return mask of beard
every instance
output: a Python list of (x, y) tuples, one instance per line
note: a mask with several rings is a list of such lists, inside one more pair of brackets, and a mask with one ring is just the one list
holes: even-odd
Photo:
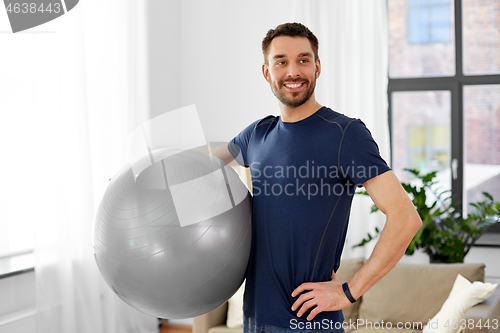
[[(305, 79), (291, 80), (282, 80), (277, 84), (279, 85), (273, 84), (272, 78), (270, 84), (272, 92), (281, 103), (288, 107), (294, 108), (299, 106), (307, 102), (314, 92), (316, 81), (316, 73), (314, 79), (311, 85), (311, 82)], [(284, 86), (285, 83), (299, 83), (303, 82), (306, 87), (304, 90), (296, 92), (288, 92)]]

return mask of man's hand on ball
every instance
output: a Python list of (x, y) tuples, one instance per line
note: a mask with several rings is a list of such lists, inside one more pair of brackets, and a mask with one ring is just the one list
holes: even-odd
[(307, 318), (309, 322), (319, 313), (325, 311), (334, 311), (346, 308), (351, 304), (345, 295), (341, 284), (333, 271), (331, 281), (323, 282), (303, 283), (292, 292), (292, 297), (295, 297), (305, 291), (309, 292), (304, 293), (296, 300), (292, 306), (292, 310), (295, 311), (299, 309), (297, 316), (301, 317), (308, 309), (313, 308)]

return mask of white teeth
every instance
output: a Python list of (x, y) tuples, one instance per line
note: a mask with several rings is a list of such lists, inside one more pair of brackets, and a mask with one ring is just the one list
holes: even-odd
[(293, 88), (297, 88), (301, 86), (303, 84), (301, 83), (297, 84), (285, 84), (286, 87)]

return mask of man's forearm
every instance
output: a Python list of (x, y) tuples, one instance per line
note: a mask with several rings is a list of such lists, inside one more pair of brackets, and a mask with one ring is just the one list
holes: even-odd
[(416, 233), (419, 229), (421, 225), (421, 221), (415, 210), (403, 210), (387, 216), (386, 224), (374, 249), (368, 260), (348, 282), (349, 289), (353, 297), (357, 299), (373, 286), (395, 266), (405, 253), (407, 247)]

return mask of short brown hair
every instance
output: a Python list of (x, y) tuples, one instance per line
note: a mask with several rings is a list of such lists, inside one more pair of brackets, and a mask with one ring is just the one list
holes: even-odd
[(262, 50), (264, 55), (264, 59), (267, 65), (267, 58), (269, 51), (269, 47), (271, 43), (274, 38), (280, 36), (301, 37), (305, 37), (309, 39), (313, 52), (314, 52), (315, 60), (319, 59), (318, 53), (319, 43), (317, 37), (305, 26), (303, 24), (294, 22), (295, 23), (285, 23), (278, 26), (274, 29), (270, 29), (267, 33), (265, 37), (262, 42)]

